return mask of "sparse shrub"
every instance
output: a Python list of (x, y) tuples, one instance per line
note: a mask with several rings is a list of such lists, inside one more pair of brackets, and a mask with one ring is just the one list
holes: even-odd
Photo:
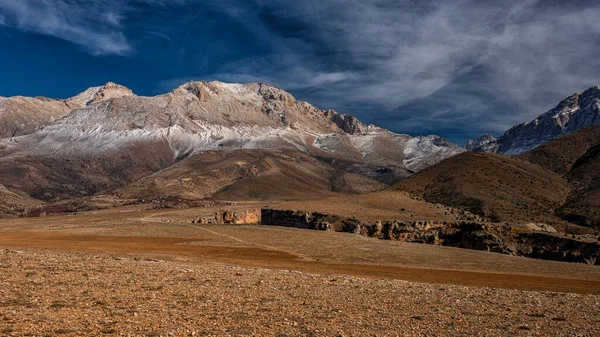
[(590, 258), (586, 258), (584, 259), (587, 264), (591, 265), (595, 265), (596, 263), (596, 261), (597, 257), (593, 256), (588, 257)]

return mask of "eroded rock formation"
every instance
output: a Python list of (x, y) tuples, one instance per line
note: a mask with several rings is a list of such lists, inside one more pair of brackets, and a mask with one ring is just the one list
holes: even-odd
[(540, 230), (524, 228), (519, 228), (506, 224), (485, 223), (464, 220), (458, 221), (393, 221), (366, 223), (354, 218), (348, 218), (322, 213), (311, 213), (299, 211), (266, 209), (261, 209), (262, 225), (280, 226), (322, 230), (332, 230), (381, 239), (456, 247), (477, 250), (481, 250), (505, 254), (560, 261), (596, 264), (596, 257), (600, 256), (600, 244), (596, 238), (583, 240), (561, 236), (553, 233), (547, 226), (535, 225)]
[(212, 216), (199, 217), (193, 220), (192, 219), (192, 223), (207, 224), (211, 223), (220, 224), (255, 224), (259, 223), (261, 218), (261, 214), (260, 210), (256, 209), (243, 209), (245, 210), (227, 211), (218, 211)]

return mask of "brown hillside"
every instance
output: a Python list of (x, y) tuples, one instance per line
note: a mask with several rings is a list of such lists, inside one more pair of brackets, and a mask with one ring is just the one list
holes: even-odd
[(21, 157), (8, 154), (4, 156), (0, 148), (0, 183), (12, 190), (21, 192), (32, 197), (46, 202), (88, 196), (101, 192), (119, 187), (153, 173), (173, 163), (173, 152), (169, 145), (166, 141), (157, 141), (153, 143), (133, 143), (121, 148), (119, 152), (100, 152), (94, 155), (63, 157), (54, 157), (52, 153)]
[(244, 150), (234, 151), (211, 151), (201, 152), (163, 170), (120, 189), (116, 193), (119, 197), (152, 199), (167, 196), (191, 200), (213, 197), (224, 200), (268, 200), (277, 199), (282, 200), (303, 199), (334, 195), (334, 192), (363, 193), (379, 190), (387, 186), (372, 179), (356, 174), (349, 173), (333, 168), (325, 163), (303, 153), (290, 151)]
[(600, 226), (600, 125), (595, 125), (561, 137), (519, 156), (518, 158), (529, 161), (562, 175), (570, 185), (570, 191), (558, 213), (561, 217), (581, 225), (590, 226)]
[(517, 158), (533, 163), (559, 174), (563, 175), (569, 172), (577, 160), (581, 157), (593, 146), (600, 143), (600, 125), (596, 125), (579, 130), (579, 131), (559, 137), (551, 141), (532, 150), (517, 156)]
[(458, 155), (422, 171), (394, 185), (393, 189), (404, 190), (422, 197), (427, 201), (457, 207), (501, 221), (512, 222), (529, 222), (536, 221), (551, 223), (561, 221), (553, 216), (553, 210), (560, 205), (568, 190), (567, 182), (558, 175), (533, 164), (514, 158), (493, 154), (484, 154), (468, 152)]
[(563, 206), (559, 212), (564, 218), (582, 225), (600, 227), (600, 145), (593, 146), (574, 164), (572, 170), (565, 176), (571, 186), (572, 190)]
[(43, 205), (44, 203), (38, 200), (32, 198), (28, 196), (23, 193), (16, 192), (11, 190), (0, 184), (0, 219), (5, 218), (9, 218), (21, 215), (24, 211), (38, 207)]

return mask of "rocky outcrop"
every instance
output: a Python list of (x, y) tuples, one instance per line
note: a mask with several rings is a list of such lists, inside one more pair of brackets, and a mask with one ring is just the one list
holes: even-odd
[(558, 136), (570, 133), (591, 125), (600, 124), (600, 86), (594, 86), (580, 94), (576, 93), (561, 101), (557, 106), (529, 122), (513, 126), (497, 139), (485, 134), (476, 141), (467, 143), (467, 150), (478, 152), (491, 152), (509, 155), (517, 155), (528, 151), (550, 141)]
[(299, 211), (268, 209), (263, 208), (261, 211), (261, 225), (289, 227), (306, 229), (327, 230), (335, 229), (332, 225), (332, 223), (339, 223), (342, 219), (341, 217), (324, 213), (313, 212), (315, 213)]
[(468, 151), (477, 152), (496, 153), (498, 149), (497, 139), (489, 134), (482, 134), (478, 139), (474, 141), (470, 140), (467, 143), (465, 147)]
[(112, 82), (108, 82), (101, 86), (89, 88), (83, 92), (75, 96), (65, 100), (65, 103), (72, 108), (82, 108), (96, 103), (114, 98), (118, 98), (126, 96), (134, 96), (133, 92), (129, 88)]
[(600, 255), (600, 244), (597, 238), (587, 241), (556, 235), (554, 229), (544, 224), (535, 224), (535, 228), (518, 228), (505, 224), (483, 223), (471, 221), (393, 221), (365, 223), (355, 218), (346, 218), (334, 215), (285, 210), (262, 209), (263, 225), (280, 226), (310, 229), (333, 230), (380, 239), (448, 246), (535, 258), (570, 262), (587, 263), (596, 262), (596, 258)]
[(522, 229), (523, 228), (534, 231), (550, 233), (557, 233), (557, 230), (553, 227), (547, 224), (543, 223), (529, 223), (522, 225)]
[(352, 116), (344, 114), (340, 114), (332, 110), (325, 111), (325, 116), (329, 118), (338, 128), (349, 134), (365, 134), (369, 131), (369, 127), (360, 121), (356, 118)]
[[(551, 234), (552, 230), (546, 227), (535, 230), (526, 231), (512, 226), (464, 221), (448, 222), (423, 221), (405, 222), (391, 221), (383, 224), (363, 224), (360, 233), (367, 236), (383, 239), (439, 245), (494, 252), (519, 256), (569, 262), (587, 263), (591, 259), (595, 261), (596, 257), (600, 256), (600, 243), (596, 240), (588, 242)], [(357, 232), (356, 228), (353, 232)]]
[(261, 219), (261, 211), (257, 209), (245, 209), (243, 210), (239, 210), (231, 211), (225, 210), (216, 212), (214, 215), (210, 216), (199, 217), (191, 221), (192, 223), (205, 224), (212, 224), (210, 223), (219, 224), (256, 224), (260, 223)]

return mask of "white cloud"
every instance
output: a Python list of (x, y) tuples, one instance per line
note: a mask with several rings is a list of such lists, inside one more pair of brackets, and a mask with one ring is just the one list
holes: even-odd
[[(512, 0), (465, 0), (443, 1), (387, 0), (311, 0), (295, 1), (273, 0), (197, 0), (198, 8), (182, 22), (147, 22), (145, 33), (177, 44), (177, 32), (201, 29), (203, 10), (218, 11), (227, 14), (235, 28), (250, 32), (258, 45), (271, 47), (270, 53), (256, 55), (240, 46), (241, 54), (247, 51), (248, 57), (208, 70), (197, 67), (189, 70), (208, 75), (200, 78), (192, 74), (159, 83), (161, 90), (170, 89), (192, 78), (239, 82), (268, 82), (293, 92), (321, 107), (332, 108), (367, 119), (376, 116), (398, 126), (439, 129), (457, 120), (463, 129), (481, 128), (498, 132), (516, 123), (530, 119), (554, 105), (567, 95), (600, 83), (600, 26), (596, 23), (600, 5), (592, 1), (570, 4), (560, 1)], [(127, 55), (140, 42), (127, 35), (127, 17), (142, 3), (165, 11), (174, 6), (194, 4), (193, 0), (129, 0), (122, 2), (105, 0), (0, 0), (0, 25), (57, 37), (72, 42), (97, 55), (108, 54)], [(425, 108), (416, 113), (409, 108), (418, 100)]]
[[(347, 72), (317, 73), (303, 70), (299, 67), (294, 69), (289, 69), (289, 73), (285, 76), (274, 77), (253, 75), (248, 73), (217, 73), (204, 78), (196, 77), (185, 77), (173, 78), (162, 81), (158, 84), (158, 89), (165, 92), (173, 89), (187, 82), (195, 80), (215, 80), (233, 83), (255, 83), (259, 82), (266, 83), (280, 87), (284, 87), (288, 90), (299, 90), (306, 89), (323, 85), (330, 85), (353, 79), (357, 76), (353, 73)], [(297, 74), (305, 74), (300, 76)]]
[(0, 0), (0, 9), (4, 15), (3, 25), (37, 33), (52, 36), (69, 41), (81, 46), (86, 50), (96, 55), (105, 54), (111, 54), (124, 55), (131, 51), (131, 47), (124, 34), (122, 25), (124, 6), (115, 1), (105, 0), (77, 2), (62, 0)]
[[(323, 48), (347, 66), (335, 71), (351, 71), (353, 76), (346, 81), (329, 83), (321, 86), (314, 100), (332, 104), (340, 110), (359, 114), (368, 119), (370, 115), (384, 115), (391, 124), (437, 129), (445, 127), (454, 120), (456, 127), (488, 129), (497, 133), (515, 124), (532, 118), (552, 107), (569, 94), (600, 83), (600, 26), (597, 21), (600, 5), (594, 2), (579, 2), (576, 6), (568, 3), (527, 0), (489, 1), (464, 0), (448, 1), (417, 1), (307, 0), (290, 4), (284, 1), (255, 0), (262, 8), (284, 19), (304, 23), (312, 48), (289, 49), (291, 54), (280, 57), (285, 65), (289, 57), (302, 63), (307, 73), (304, 78), (314, 78), (325, 72), (331, 72), (332, 63), (323, 61), (318, 51)], [(409, 106), (419, 99), (427, 109), (416, 116)], [(276, 80), (283, 78), (284, 88), (289, 76), (283, 71), (283, 75), (271, 74)], [(242, 68), (247, 74), (265, 72), (258, 66), (254, 69)], [(361, 106), (369, 107), (361, 112)]]

